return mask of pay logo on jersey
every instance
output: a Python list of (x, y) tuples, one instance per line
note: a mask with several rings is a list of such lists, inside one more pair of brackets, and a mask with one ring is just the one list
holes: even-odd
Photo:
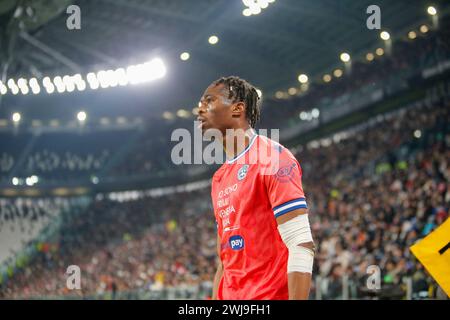
[(229, 244), (232, 250), (239, 250), (243, 249), (244, 245), (244, 239), (239, 235), (234, 235), (229, 238)]

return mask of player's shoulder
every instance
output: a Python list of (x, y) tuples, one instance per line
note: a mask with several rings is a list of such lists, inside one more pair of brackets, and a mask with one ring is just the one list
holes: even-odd
[(296, 158), (289, 149), (278, 142), (267, 137), (262, 135), (259, 135), (259, 140), (258, 138), (259, 145), (259, 149), (264, 148), (271, 151), (270, 153), (271, 157), (271, 158), (275, 158), (290, 159), (296, 160)]

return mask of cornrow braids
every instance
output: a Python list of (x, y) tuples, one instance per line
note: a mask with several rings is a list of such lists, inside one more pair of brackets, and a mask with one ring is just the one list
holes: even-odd
[(213, 82), (215, 86), (222, 84), (226, 86), (229, 92), (228, 98), (234, 102), (243, 102), (246, 107), (246, 117), (251, 127), (254, 128), (260, 117), (261, 100), (255, 87), (245, 80), (240, 78), (236, 76), (231, 76), (227, 77), (223, 77)]

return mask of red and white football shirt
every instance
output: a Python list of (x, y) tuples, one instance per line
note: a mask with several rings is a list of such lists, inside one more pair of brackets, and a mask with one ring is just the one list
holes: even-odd
[(264, 136), (254, 135), (247, 148), (235, 158), (224, 163), (213, 176), (211, 193), (218, 232), (221, 242), (220, 258), (223, 264), (223, 276), (218, 287), (218, 299), (288, 299), (287, 270), (288, 251), (279, 234), (275, 218), (296, 209), (307, 207), (301, 181), (302, 171), (298, 162), (289, 150), (277, 143)]

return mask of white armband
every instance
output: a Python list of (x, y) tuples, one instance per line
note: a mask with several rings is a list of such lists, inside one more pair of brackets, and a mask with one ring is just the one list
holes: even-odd
[(298, 245), (304, 243), (313, 242), (310, 226), (307, 214), (300, 214), (294, 218), (278, 226), (278, 229), (282, 239), (289, 251), (288, 266), (287, 272), (303, 272), (312, 274), (314, 255), (313, 250)]

